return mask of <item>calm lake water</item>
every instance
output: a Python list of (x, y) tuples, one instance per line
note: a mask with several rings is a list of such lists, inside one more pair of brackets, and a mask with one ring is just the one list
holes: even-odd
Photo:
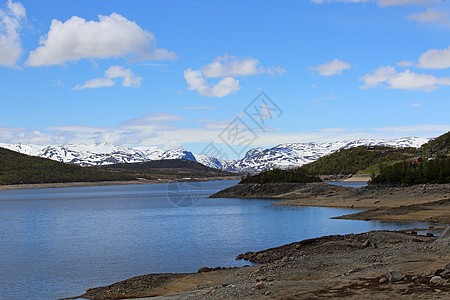
[(237, 183), (237, 181), (214, 181), (198, 183), (132, 185), (0, 191), (0, 299), (54, 299), (82, 294), (88, 287), (105, 285), (141, 274), (165, 272), (196, 272), (198, 268), (205, 266), (238, 266), (247, 263), (233, 260), (236, 255), (243, 252), (261, 250), (300, 240), (324, 235), (354, 233), (378, 229), (396, 229), (425, 226), (419, 223), (406, 224), (344, 220), (333, 220), (329, 218), (356, 211), (347, 209), (304, 207), (285, 207), (273, 206), (271, 200), (207, 199), (212, 193)]

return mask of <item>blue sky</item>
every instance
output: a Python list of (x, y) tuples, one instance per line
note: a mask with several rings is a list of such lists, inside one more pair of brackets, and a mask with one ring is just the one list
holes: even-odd
[[(209, 143), (225, 148), (226, 144), (242, 146), (272, 146), (286, 142), (332, 141), (353, 138), (392, 138), (408, 136), (433, 137), (450, 130), (450, 6), (447, 1), (429, 0), (383, 0), (243, 1), (30, 1), (0, 1), (0, 143), (56, 144), (105, 142), (129, 146), (146, 145), (183, 146), (199, 154)], [(232, 139), (223, 131), (232, 128), (238, 115), (240, 123), (256, 138), (240, 140)], [(244, 111), (251, 102), (260, 108), (264, 126), (253, 121)], [(271, 102), (252, 102), (262, 91), (270, 98)], [(264, 103), (274, 104), (280, 111), (271, 111)]]

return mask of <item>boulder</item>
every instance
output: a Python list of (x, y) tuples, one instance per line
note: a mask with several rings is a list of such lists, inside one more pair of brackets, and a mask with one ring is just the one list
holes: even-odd
[(439, 276), (434, 276), (429, 280), (430, 284), (435, 285), (444, 285), (448, 284), (446, 280)]
[(388, 282), (388, 278), (384, 277), (383, 277), (379, 279), (379, 284), (383, 284)]
[(256, 283), (254, 287), (256, 288), (254, 289), (260, 289), (264, 288), (264, 282), (260, 281), (261, 282)]
[(363, 250), (365, 248), (371, 247), (369, 248), (377, 248), (377, 244), (373, 242), (370, 240), (366, 240), (362, 245)]
[(208, 272), (212, 271), (212, 268), (206, 267), (202, 267), (198, 269), (198, 273), (201, 273)]
[(450, 264), (447, 264), (445, 267), (440, 270), (439, 270), (438, 274), (435, 274), (445, 279), (450, 279)]
[(450, 241), (450, 226), (443, 231), (439, 237), (435, 242), (436, 243), (449, 243)]
[(396, 282), (401, 280), (405, 277), (404, 276), (400, 271), (396, 270), (391, 270), (393, 271), (388, 271), (386, 274), (386, 276), (388, 279), (390, 283)]

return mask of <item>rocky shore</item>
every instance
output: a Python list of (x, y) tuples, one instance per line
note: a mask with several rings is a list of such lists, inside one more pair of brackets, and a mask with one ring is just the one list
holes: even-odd
[[(135, 277), (109, 286), (90, 289), (80, 297), (90, 299), (121, 299), (128, 298), (161, 299), (315, 299), (331, 298), (352, 299), (450, 299), (450, 226), (438, 238), (431, 234), (421, 235), (414, 229), (395, 232), (391, 231), (378, 231), (356, 234), (327, 236), (300, 241), (274, 248), (256, 252), (251, 251), (237, 255), (236, 259), (246, 260), (255, 265), (238, 268), (223, 268), (215, 266), (202, 266), (197, 273), (181, 274), (153, 274)], [(340, 217), (349, 219), (411, 221), (426, 221), (450, 225), (450, 185), (382, 186), (370, 186), (356, 189), (319, 183), (302, 184), (255, 184), (237, 185), (210, 196), (224, 198), (268, 198), (280, 200), (276, 205), (347, 207), (365, 209), (367, 211)]]
[(347, 219), (372, 220), (401, 221), (417, 221), (450, 224), (450, 184), (427, 184), (403, 186), (370, 185), (365, 187), (357, 188), (330, 185), (325, 183), (308, 183), (304, 184), (284, 183), (272, 183), (270, 184), (239, 184), (219, 192), (211, 196), (219, 198), (265, 198), (281, 200), (274, 205), (339, 207), (361, 209), (368, 209), (364, 212), (340, 217)]
[(428, 236), (420, 236), (413, 232), (406, 233), (387, 231), (377, 231), (359, 234), (335, 235), (305, 240), (258, 252), (249, 252), (238, 255), (236, 259), (244, 259), (257, 264), (252, 266), (228, 269), (216, 268), (200, 268), (199, 273), (181, 274), (159, 274), (139, 276), (109, 286), (90, 289), (80, 297), (90, 299), (116, 299), (144, 297), (150, 299), (321, 299), (325, 298), (368, 299), (448, 299), (450, 295), (450, 229), (440, 238)]

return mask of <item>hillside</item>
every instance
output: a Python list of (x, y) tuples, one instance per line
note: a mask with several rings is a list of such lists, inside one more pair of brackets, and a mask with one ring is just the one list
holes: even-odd
[(430, 157), (442, 155), (450, 155), (450, 131), (422, 145), (419, 149), (420, 154), (427, 157)]
[(427, 161), (426, 160), (419, 163), (412, 163), (409, 161), (404, 161), (382, 168), (379, 175), (372, 179), (372, 183), (393, 184), (411, 184), (434, 183), (450, 183), (450, 157), (443, 157)]
[(296, 169), (287, 170), (275, 169), (271, 170), (260, 173), (252, 176), (248, 175), (241, 180), (238, 184), (246, 184), (253, 183), (251, 184), (281, 183), (302, 183), (321, 182), (322, 180), (317, 177), (309, 176), (301, 167)]
[(408, 159), (416, 154), (417, 149), (413, 148), (407, 148), (403, 149), (380, 146), (373, 146), (369, 147), (365, 146), (360, 146), (354, 148), (346, 149), (342, 149), (326, 156), (320, 158), (316, 161), (301, 167), (304, 170), (312, 174), (320, 175), (321, 174), (331, 175), (338, 174), (351, 174), (362, 173), (364, 174), (379, 173), (380, 166), (387, 165), (394, 162)]
[(235, 177), (236, 174), (223, 171), (205, 166), (201, 164), (190, 160), (178, 159), (169, 159), (167, 160), (160, 160), (137, 163), (126, 163), (116, 164), (98, 167), (96, 168), (112, 171), (121, 171), (127, 174), (148, 179), (177, 179), (189, 177), (198, 177), (202, 178), (215, 177)]
[(69, 182), (92, 182), (103, 181), (126, 180), (133, 180), (135, 177), (118, 172), (109, 172), (92, 168), (88, 168), (59, 162), (44, 158), (40, 158), (26, 155), (2, 148), (0, 148), (0, 184), (21, 184), (44, 183)]

